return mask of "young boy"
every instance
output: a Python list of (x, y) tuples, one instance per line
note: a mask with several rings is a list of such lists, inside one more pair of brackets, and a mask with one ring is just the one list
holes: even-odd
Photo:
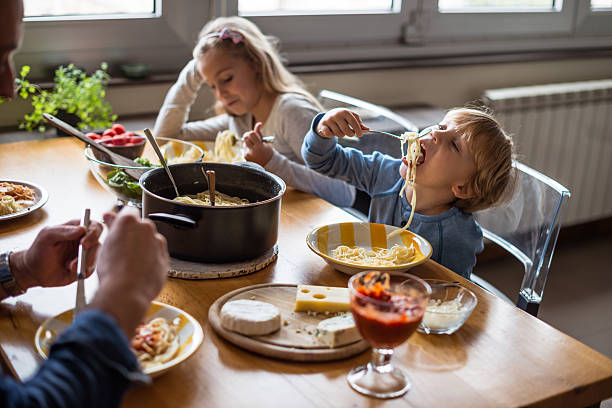
[[(478, 254), (483, 248), (482, 232), (471, 213), (491, 206), (498, 201), (515, 176), (512, 167), (512, 141), (504, 132), (499, 124), (490, 114), (476, 109), (458, 108), (449, 111), (440, 124), (427, 128), (431, 131), (419, 139), (422, 157), (417, 163), (415, 187), (417, 200), (414, 217), (409, 229), (427, 239), (433, 246), (432, 259), (469, 279)], [(358, 150), (337, 145), (335, 137), (356, 135), (360, 137), (369, 130), (357, 114), (345, 109), (334, 109), (325, 114), (320, 114), (316, 116), (302, 146), (302, 154), (308, 166), (321, 173), (347, 181), (370, 195), (369, 221), (402, 227), (408, 221), (411, 211), (410, 202), (414, 190), (408, 185), (404, 194), (400, 195), (409, 163), (406, 158), (398, 159), (376, 152), (367, 156)]]

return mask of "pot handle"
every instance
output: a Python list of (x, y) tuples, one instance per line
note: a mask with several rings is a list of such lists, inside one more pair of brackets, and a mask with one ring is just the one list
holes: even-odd
[(147, 215), (148, 218), (152, 220), (169, 224), (179, 227), (188, 228), (197, 228), (197, 222), (186, 216), (178, 215), (163, 213), (152, 213)]

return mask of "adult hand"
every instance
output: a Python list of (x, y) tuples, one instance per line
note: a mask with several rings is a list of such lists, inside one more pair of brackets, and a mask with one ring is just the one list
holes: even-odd
[(273, 155), (273, 148), (268, 144), (263, 142), (261, 131), (262, 123), (257, 121), (253, 131), (246, 132), (243, 136), (243, 140), (245, 147), (245, 151), (244, 155), (246, 160), (265, 166)]
[(315, 130), (318, 135), (325, 138), (341, 137), (357, 135), (359, 137), (363, 136), (364, 130), (369, 130), (369, 128), (363, 124), (358, 114), (343, 108), (338, 108), (328, 111), (319, 122)]
[(66, 285), (76, 280), (77, 272), (77, 259), (79, 242), (87, 252), (87, 277), (93, 272), (97, 253), (100, 246), (99, 239), (103, 229), (102, 225), (96, 221), (92, 221), (87, 229), (79, 224), (80, 220), (72, 220), (63, 224), (44, 228), (39, 232), (30, 248), (26, 250), (12, 253), (10, 259), (12, 271), (18, 285), (24, 290), (33, 286), (53, 287)]
[(169, 266), (169, 257), (165, 238), (157, 232), (155, 225), (149, 220), (142, 220), (137, 209), (125, 207), (118, 215), (105, 214), (104, 222), (111, 227), (102, 247), (97, 265), (99, 288), (89, 307), (101, 309), (114, 317), (127, 336), (131, 337), (135, 329), (141, 322), (151, 302), (161, 290), (166, 280)]

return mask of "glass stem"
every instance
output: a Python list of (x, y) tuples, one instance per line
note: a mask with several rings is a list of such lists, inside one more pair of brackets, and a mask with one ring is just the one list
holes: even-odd
[(393, 349), (383, 349), (373, 348), (370, 364), (375, 371), (379, 373), (390, 373), (393, 369), (391, 362), (392, 354), (393, 356)]

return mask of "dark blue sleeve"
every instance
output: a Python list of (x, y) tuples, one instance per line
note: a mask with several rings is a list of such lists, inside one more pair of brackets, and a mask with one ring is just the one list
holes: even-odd
[(71, 326), (62, 333), (51, 347), (49, 358), (41, 366), (35, 375), (22, 384), (6, 377), (0, 378), (0, 407), (37, 407), (41, 408), (52, 407), (118, 407), (123, 395), (132, 381), (151, 381), (139, 369), (137, 360), (130, 349), (128, 340), (111, 317), (99, 311), (87, 310), (82, 313)]

